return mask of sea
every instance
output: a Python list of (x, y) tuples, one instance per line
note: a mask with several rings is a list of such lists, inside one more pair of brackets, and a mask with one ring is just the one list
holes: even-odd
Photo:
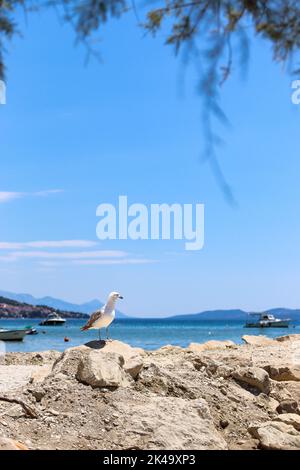
[[(134, 347), (139, 347), (149, 350), (156, 349), (168, 344), (186, 347), (192, 342), (202, 343), (211, 340), (231, 340), (238, 344), (243, 343), (242, 336), (246, 334), (251, 335), (257, 335), (262, 334), (272, 338), (293, 333), (300, 333), (300, 322), (293, 322), (289, 328), (267, 328), (263, 329), (253, 328), (244, 328), (244, 321), (230, 320), (217, 321), (199, 320), (149, 319), (131, 318), (129, 319), (116, 319), (110, 327), (110, 337), (127, 343)], [(41, 320), (15, 319), (0, 319), (0, 329), (21, 329), (30, 325), (38, 330), (38, 335), (27, 335), (22, 342), (2, 342), (0, 349), (10, 352), (31, 352), (48, 350), (52, 349), (62, 351), (69, 347), (77, 346), (98, 338), (98, 330), (80, 331), (80, 327), (84, 324), (86, 320), (68, 319), (64, 326), (39, 326)], [(106, 331), (102, 330), (103, 339)]]

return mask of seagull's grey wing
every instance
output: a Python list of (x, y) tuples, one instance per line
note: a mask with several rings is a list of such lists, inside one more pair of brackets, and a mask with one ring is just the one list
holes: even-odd
[(98, 309), (100, 310), (95, 311), (90, 317), (86, 324), (81, 328), (82, 331), (86, 330), (92, 327), (95, 322), (100, 319), (103, 314), (103, 309)]

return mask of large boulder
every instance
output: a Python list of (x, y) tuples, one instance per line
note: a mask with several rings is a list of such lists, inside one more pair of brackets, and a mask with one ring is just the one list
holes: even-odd
[(235, 344), (233, 341), (229, 340), (220, 341), (216, 340), (211, 340), (204, 343), (192, 343), (188, 346), (188, 350), (196, 353), (200, 353), (204, 351), (219, 349), (224, 349), (229, 348), (235, 346)]
[[(136, 379), (143, 366), (143, 361), (140, 349), (138, 348), (133, 348), (127, 344), (119, 341), (114, 340), (109, 342), (99, 341), (92, 341), (80, 346), (67, 349), (54, 364), (53, 371), (55, 374), (60, 373), (67, 375), (68, 377), (72, 377), (76, 376), (78, 368), (78, 364), (87, 361), (87, 357), (92, 353), (96, 353), (92, 358), (100, 357), (102, 364), (104, 359), (103, 355), (112, 353), (122, 357), (122, 361), (121, 368), (134, 379)], [(102, 355), (98, 356), (96, 355), (101, 352)]]
[(248, 428), (249, 433), (255, 438), (259, 440), (260, 446), (262, 449), (273, 450), (300, 450), (300, 434), (294, 427), (283, 422), (275, 422), (271, 421), (263, 424), (253, 425)]
[(95, 350), (84, 356), (80, 359), (76, 375), (77, 381), (90, 385), (94, 388), (101, 387), (117, 387), (127, 385), (129, 383), (122, 367), (124, 364), (123, 356), (110, 352), (103, 353), (105, 352)]
[(300, 367), (298, 366), (287, 365), (279, 366), (269, 365), (264, 366), (264, 368), (268, 373), (271, 379), (278, 381), (300, 381)]
[(268, 373), (264, 369), (257, 367), (243, 367), (232, 373), (232, 377), (239, 382), (244, 383), (259, 390), (265, 394), (269, 394), (270, 390), (270, 381)]
[(265, 346), (272, 345), (276, 344), (276, 341), (272, 339), (262, 335), (243, 335), (242, 338), (245, 343), (249, 345), (258, 346)]

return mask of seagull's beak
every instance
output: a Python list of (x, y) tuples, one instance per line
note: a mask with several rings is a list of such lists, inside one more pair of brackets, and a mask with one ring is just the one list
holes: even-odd
[(118, 297), (119, 299), (123, 299), (123, 296), (119, 295)]

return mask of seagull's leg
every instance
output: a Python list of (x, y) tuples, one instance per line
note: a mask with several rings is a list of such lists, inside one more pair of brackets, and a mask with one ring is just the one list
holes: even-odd
[(108, 328), (107, 326), (106, 331), (107, 340), (109, 340)]
[(99, 327), (98, 331), (99, 341), (101, 341), (101, 332)]

